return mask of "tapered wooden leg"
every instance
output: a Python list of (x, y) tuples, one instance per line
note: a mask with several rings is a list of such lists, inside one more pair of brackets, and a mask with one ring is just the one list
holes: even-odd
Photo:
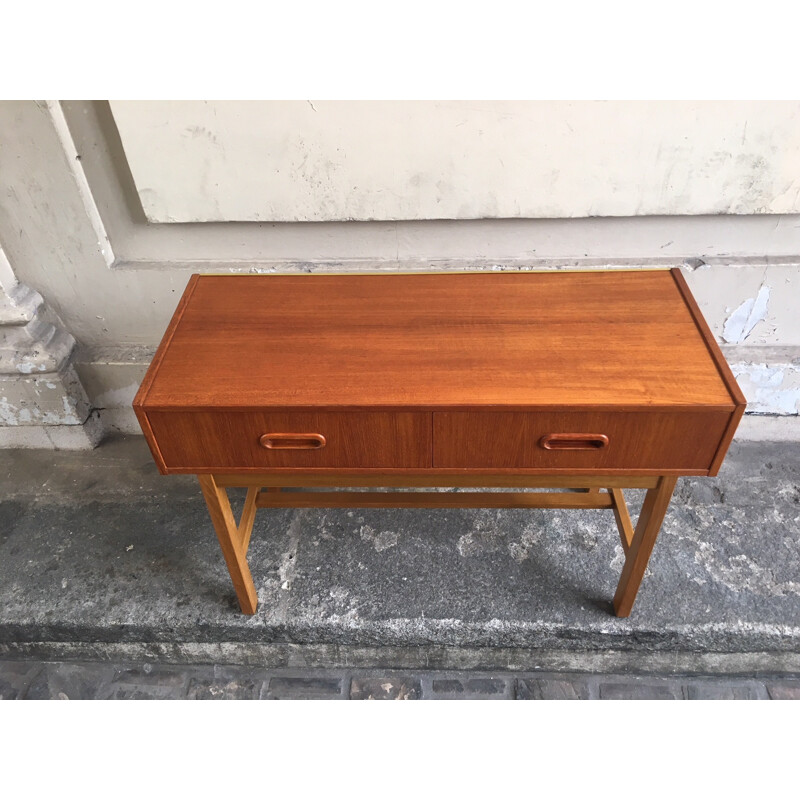
[(630, 615), (637, 593), (659, 531), (667, 510), (677, 479), (673, 476), (661, 476), (655, 488), (648, 489), (627, 555), (613, 603), (616, 615), (620, 617), (626, 617)]
[[(242, 612), (246, 614), (254, 614), (257, 606), (257, 596), (253, 581), (246, 559), (246, 545), (243, 541), (233, 515), (226, 490), (218, 485), (212, 475), (199, 475), (198, 478), (234, 587)], [(247, 536), (249, 540), (249, 530)]]

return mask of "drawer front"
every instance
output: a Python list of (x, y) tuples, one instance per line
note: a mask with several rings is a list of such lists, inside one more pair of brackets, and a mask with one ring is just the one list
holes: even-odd
[(263, 468), (425, 468), (431, 466), (431, 415), (423, 413), (345, 412), (225, 412), (147, 411), (154, 437), (168, 470), (229, 470)]
[(708, 470), (732, 414), (724, 411), (693, 412), (571, 412), (434, 412), (434, 468), (577, 470)]

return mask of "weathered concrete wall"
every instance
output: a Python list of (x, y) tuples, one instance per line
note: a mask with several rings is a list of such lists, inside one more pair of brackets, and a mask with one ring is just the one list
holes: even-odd
[(199, 271), (308, 271), (378, 269), (543, 269), (685, 265), (687, 280), (751, 402), (750, 413), (740, 428), (740, 438), (800, 438), (797, 391), (800, 329), (800, 215), (715, 215), (553, 219), (284, 223), (230, 222), (159, 224), (147, 222), (110, 109), (106, 103), (40, 103), (0, 102), (0, 239), (19, 280), (39, 292), (78, 344), (73, 364), (90, 400), (106, 424), (138, 432), (129, 404), (191, 272)]
[(485, 101), (364, 101), (182, 102), (124, 101), (111, 104), (146, 218), (153, 222), (391, 220), (522, 218), (800, 212), (800, 102)]

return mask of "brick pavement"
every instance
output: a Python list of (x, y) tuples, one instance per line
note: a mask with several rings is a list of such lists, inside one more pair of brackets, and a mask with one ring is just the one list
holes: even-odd
[(63, 662), (0, 660), (0, 699), (420, 699), (515, 699), (524, 700), (575, 699), (675, 699), (704, 700), (747, 699), (800, 699), (800, 675), (762, 675), (757, 677), (596, 674), (583, 673), (433, 672), (332, 669), (328, 670), (274, 670), (244, 666), (159, 664), (153, 663)]

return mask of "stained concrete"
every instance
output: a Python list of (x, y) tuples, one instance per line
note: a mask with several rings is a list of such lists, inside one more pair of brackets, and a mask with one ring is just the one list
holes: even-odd
[[(681, 479), (631, 618), (613, 618), (610, 605), (623, 558), (612, 516), (608, 511), (472, 510), (261, 510), (257, 516), (249, 556), (260, 602), (256, 616), (241, 615), (196, 480), (190, 476), (160, 477), (140, 436), (107, 441), (94, 452), (0, 451), (0, 654), (71, 653), (94, 657), (164, 655), (177, 660), (199, 653), (215, 654), (210, 660), (284, 663), (304, 663), (351, 663), (411, 666), (414, 658), (449, 669), (485, 665), (523, 669), (545, 653), (547, 665), (572, 665), (570, 654), (608, 654), (628, 669), (638, 661), (668, 665), (694, 653), (707, 667), (717, 659), (762, 668), (766, 655), (796, 670), (800, 651), (800, 445), (752, 442), (734, 445), (717, 479)], [(643, 492), (629, 492), (634, 513)]]

